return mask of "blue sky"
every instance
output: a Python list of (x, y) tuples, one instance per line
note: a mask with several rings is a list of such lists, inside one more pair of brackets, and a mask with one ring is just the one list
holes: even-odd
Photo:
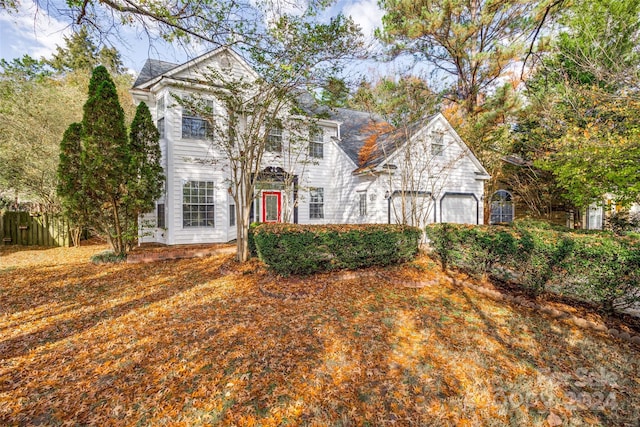
[[(27, 54), (35, 58), (50, 57), (56, 46), (64, 46), (64, 36), (72, 33), (71, 21), (49, 16), (45, 9), (37, 9), (32, 0), (22, 0), (21, 8), (18, 13), (9, 14), (5, 11), (0, 11), (0, 57), (9, 61)], [(173, 46), (156, 42), (150, 44), (147, 36), (136, 28), (128, 27), (122, 27), (119, 31), (119, 37), (112, 37), (111, 41), (120, 52), (125, 66), (135, 73), (139, 71), (147, 58), (161, 59), (171, 62), (182, 62), (197, 53), (197, 47), (187, 51), (181, 46)], [(377, 7), (377, 0), (339, 0), (329, 12), (334, 13), (341, 12), (352, 17), (361, 27), (365, 35), (371, 36), (375, 28), (381, 24), (382, 11)]]

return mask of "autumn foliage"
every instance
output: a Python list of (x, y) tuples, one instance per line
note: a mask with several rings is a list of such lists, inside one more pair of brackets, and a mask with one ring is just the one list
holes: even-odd
[(362, 133), (367, 135), (363, 145), (360, 149), (359, 154), (359, 165), (364, 165), (373, 159), (374, 154), (381, 148), (378, 145), (378, 140), (380, 136), (395, 129), (392, 125), (386, 122), (373, 122), (373, 121), (363, 128)]
[[(352, 426), (542, 425), (557, 418), (569, 425), (634, 425), (640, 400), (638, 348), (518, 306), (492, 300), (459, 285), (460, 277), (442, 275), (433, 261), (423, 256), (409, 264), (377, 271), (381, 275), (355, 276), (335, 282), (332, 274), (311, 276), (304, 285), (317, 291), (310, 297), (297, 300), (267, 296), (259, 288), (269, 276), (256, 261), (239, 266), (232, 261), (232, 255), (141, 264), (93, 265), (87, 260), (105, 246), (18, 251), (0, 246), (0, 425), (195, 426), (199, 425), (252, 426)], [(395, 284), (396, 279), (415, 276), (438, 284), (417, 290)], [(284, 294), (291, 281), (282, 279), (273, 283)]]

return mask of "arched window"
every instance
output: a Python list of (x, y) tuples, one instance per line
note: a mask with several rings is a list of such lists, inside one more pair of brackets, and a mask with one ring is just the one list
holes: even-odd
[(505, 190), (498, 190), (491, 196), (490, 205), (490, 222), (491, 224), (512, 222), (514, 218), (514, 207), (512, 194)]

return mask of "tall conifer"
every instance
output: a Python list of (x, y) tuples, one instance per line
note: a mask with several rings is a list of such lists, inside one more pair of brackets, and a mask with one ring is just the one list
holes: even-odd
[(128, 187), (128, 205), (137, 218), (142, 213), (151, 211), (154, 207), (154, 203), (162, 194), (164, 176), (161, 164), (161, 152), (159, 143), (160, 135), (158, 130), (153, 122), (151, 114), (146, 104), (141, 101), (136, 110), (136, 114), (131, 125), (129, 141), (130, 145), (130, 181)]
[(72, 124), (65, 133), (60, 146), (60, 156), (58, 193), (63, 200), (66, 212), (70, 218), (83, 224), (107, 239), (116, 255), (123, 256), (137, 237), (137, 220), (139, 215), (153, 208), (153, 203), (161, 195), (163, 176), (160, 161), (159, 134), (152, 121), (148, 108), (144, 104), (139, 107), (133, 125), (130, 139), (125, 126), (124, 113), (118, 99), (115, 85), (105, 67), (99, 66), (94, 69), (89, 85), (89, 98), (85, 104), (82, 124)]

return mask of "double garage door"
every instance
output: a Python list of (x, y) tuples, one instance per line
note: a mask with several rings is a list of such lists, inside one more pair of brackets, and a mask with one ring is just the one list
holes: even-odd
[(465, 224), (478, 224), (479, 217), (478, 212), (479, 204), (475, 196), (471, 194), (445, 194), (441, 200), (441, 222)]

